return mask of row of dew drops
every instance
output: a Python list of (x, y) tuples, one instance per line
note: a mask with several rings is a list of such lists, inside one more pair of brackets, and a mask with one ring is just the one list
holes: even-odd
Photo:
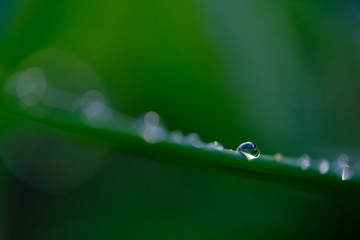
[[(105, 96), (102, 92), (95, 89), (89, 90), (79, 97), (66, 90), (58, 88), (45, 80), (46, 78), (44, 72), (39, 68), (30, 68), (12, 77), (9, 81), (5, 90), (11, 95), (17, 97), (23, 109), (32, 109), (31, 113), (39, 114), (39, 107), (53, 108), (78, 113), (77, 109), (81, 109), (81, 115), (82, 119), (92, 126), (100, 128), (108, 125), (112, 122), (117, 123), (128, 123), (130, 118), (112, 109), (106, 100)], [(133, 131), (144, 139), (148, 143), (156, 143), (168, 140), (177, 144), (186, 144), (198, 148), (220, 151), (227, 153), (238, 155), (242, 154), (249, 160), (257, 159), (260, 155), (259, 147), (254, 143), (248, 142), (241, 143), (236, 150), (228, 149), (217, 141), (206, 143), (202, 141), (197, 133), (192, 133), (185, 135), (181, 132), (177, 130), (169, 132), (161, 122), (158, 113), (151, 111), (142, 115), (138, 118), (132, 121)], [(339, 174), (342, 180), (348, 180), (352, 177), (354, 172), (349, 165), (349, 157), (345, 154), (340, 155), (333, 167), (327, 159), (321, 159), (314, 164), (309, 156), (305, 154), (298, 159), (294, 158), (284, 157), (279, 153), (272, 156), (263, 155), (262, 159), (273, 160), (299, 166), (303, 170), (314, 168), (323, 175), (330, 173), (330, 169)], [(62, 101), (54, 100), (54, 96), (60, 97)]]
[[(178, 144), (186, 144), (196, 148), (200, 148), (221, 151), (226, 153), (238, 155), (242, 154), (250, 161), (260, 157), (260, 151), (258, 145), (252, 142), (246, 142), (242, 143), (234, 150), (225, 148), (222, 144), (217, 141), (206, 143), (202, 141), (197, 133), (191, 133), (185, 136), (181, 131), (177, 130), (170, 132), (167, 131), (163, 124), (161, 124), (159, 115), (153, 110), (142, 115), (134, 121), (136, 131), (147, 143), (156, 143), (168, 140)], [(330, 173), (331, 165), (330, 161), (324, 158), (317, 160), (312, 163), (312, 160), (309, 155), (305, 154), (298, 158), (294, 158), (284, 157), (280, 152), (272, 156), (264, 155), (263, 159), (271, 160), (298, 165), (302, 170), (306, 170), (310, 169), (312, 165), (320, 174), (324, 175)], [(353, 176), (353, 171), (349, 164), (349, 157), (345, 154), (341, 154), (333, 165), (334, 172), (338, 173), (343, 181), (348, 180)]]

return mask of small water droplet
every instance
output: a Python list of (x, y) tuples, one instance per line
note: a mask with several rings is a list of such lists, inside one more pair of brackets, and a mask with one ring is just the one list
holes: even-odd
[(349, 165), (345, 165), (344, 167), (343, 165), (341, 177), (343, 181), (348, 180), (352, 177), (352, 172)]
[(166, 137), (167, 132), (165, 128), (161, 125), (160, 124), (160, 117), (157, 112), (151, 111), (146, 113), (137, 119), (135, 121), (135, 125), (141, 136), (146, 142), (151, 143), (156, 143), (164, 140)]
[(248, 160), (252, 160), (258, 158), (260, 155), (260, 151), (258, 147), (255, 143), (251, 142), (245, 142), (241, 144), (240, 144), (236, 151), (243, 154)]
[(105, 97), (100, 91), (94, 90), (89, 90), (91, 91), (86, 92), (81, 99), (80, 105), (84, 116), (87, 122), (96, 127), (101, 127), (103, 126), (111, 120), (112, 116), (112, 111), (110, 107), (108, 105), (106, 101)]
[[(14, 72), (5, 85), (5, 91), (4, 100), (15, 106), (16, 104), (23, 111), (32, 116), (41, 117), (48, 116), (59, 111), (65, 111), (76, 112), (80, 110), (82, 115), (88, 115), (82, 111), (81, 101), (83, 96), (88, 92), (92, 90), (96, 90), (104, 93), (106, 92), (101, 82), (101, 80), (97, 75), (87, 64), (77, 57), (57, 49), (44, 49), (29, 56), (22, 60), (14, 70)], [(103, 110), (103, 106), (101, 102), (95, 102), (88, 106), (87, 112), (94, 114)]]
[(326, 159), (321, 159), (320, 163), (319, 164), (319, 170), (321, 174), (326, 174), (328, 171), (330, 167), (329, 161)]
[(276, 153), (274, 156), (274, 160), (278, 161), (282, 160), (283, 156), (281, 153)]
[(224, 149), (223, 145), (216, 141), (209, 143), (207, 145), (208, 148), (217, 150), (222, 151)]
[(349, 165), (349, 158), (347, 154), (341, 154), (338, 158), (336, 162), (339, 169), (341, 175), (341, 179), (345, 181), (346, 180), (350, 179), (352, 176), (352, 171)]
[(301, 169), (305, 170), (309, 168), (311, 164), (311, 160), (309, 156), (307, 154), (304, 154), (299, 158), (298, 162), (299, 160), (299, 164), (301, 168)]
[(144, 128), (142, 135), (143, 138), (146, 142), (151, 143), (156, 143), (164, 140), (166, 136), (166, 132), (164, 128), (156, 126), (151, 126), (153, 127), (148, 127)]
[(158, 115), (159, 114), (153, 111), (149, 111), (151, 112), (147, 112), (144, 117), (144, 123), (146, 127), (151, 127), (158, 126), (160, 123), (160, 116)]
[(345, 167), (343, 166), (348, 166), (349, 160), (349, 158), (347, 154), (342, 154), (338, 157), (337, 162), (338, 166), (341, 168)]
[(176, 143), (182, 143), (184, 138), (184, 136), (181, 131), (177, 130), (176, 130), (172, 132), (171, 131), (170, 138), (171, 140)]
[(185, 142), (197, 148), (201, 148), (204, 147), (205, 144), (201, 141), (199, 135), (196, 133), (192, 133), (188, 134), (185, 138)]

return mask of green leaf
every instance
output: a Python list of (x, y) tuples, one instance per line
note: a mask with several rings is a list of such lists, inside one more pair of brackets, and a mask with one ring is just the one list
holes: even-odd
[(145, 140), (131, 122), (120, 119), (115, 119), (104, 127), (98, 128), (86, 123), (77, 115), (63, 111), (58, 112), (45, 118), (32, 117), (22, 112), (6, 110), (1, 112), (1, 119), (10, 122), (31, 122), (37, 124), (44, 125), (73, 134), (90, 139), (115, 151), (142, 157), (149, 159), (207, 171), (217, 172), (225, 174), (274, 182), (289, 188), (298, 189), (306, 192), (329, 195), (339, 194), (351, 196), (355, 196), (360, 193), (360, 182), (358, 178), (354, 177), (344, 181), (339, 174), (340, 169), (331, 169), (325, 174), (321, 174), (318, 167), (319, 161), (313, 161), (309, 168), (304, 170), (300, 167), (298, 159), (295, 158), (283, 157), (279, 160), (275, 160), (274, 156), (262, 155), (257, 159), (249, 161), (245, 156), (228, 149), (221, 150), (211, 149), (205, 146), (200, 147), (196, 147), (184, 141), (181, 143), (176, 143), (171, 137), (170, 132), (166, 132), (166, 138), (162, 141), (154, 143), (150, 143)]

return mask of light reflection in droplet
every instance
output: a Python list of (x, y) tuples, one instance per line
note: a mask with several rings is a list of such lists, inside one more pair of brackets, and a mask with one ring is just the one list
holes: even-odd
[(337, 165), (341, 172), (341, 178), (343, 181), (348, 180), (352, 177), (352, 172), (351, 168), (349, 164), (349, 158), (347, 154), (341, 154), (338, 158), (336, 162), (337, 162)]
[(329, 171), (330, 165), (328, 160), (326, 159), (321, 159), (319, 165), (319, 171), (321, 174), (325, 174)]
[(346, 165), (347, 166), (343, 166), (342, 170), (341, 177), (343, 181), (348, 180), (352, 177), (352, 172), (350, 168), (350, 166)]
[(237, 151), (242, 154), (249, 160), (253, 160), (259, 158), (260, 154), (260, 151), (258, 145), (253, 142), (243, 142), (238, 146)]
[(311, 160), (309, 156), (307, 154), (304, 154), (299, 158), (298, 162), (299, 160), (299, 164), (301, 168), (301, 169), (305, 170), (309, 168), (311, 164)]

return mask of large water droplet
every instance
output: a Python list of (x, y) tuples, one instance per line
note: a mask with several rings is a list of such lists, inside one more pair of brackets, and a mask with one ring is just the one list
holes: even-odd
[(251, 142), (245, 142), (241, 144), (240, 145), (237, 149), (237, 152), (242, 153), (248, 160), (252, 160), (258, 158), (260, 155), (260, 151), (258, 147), (255, 143)]

